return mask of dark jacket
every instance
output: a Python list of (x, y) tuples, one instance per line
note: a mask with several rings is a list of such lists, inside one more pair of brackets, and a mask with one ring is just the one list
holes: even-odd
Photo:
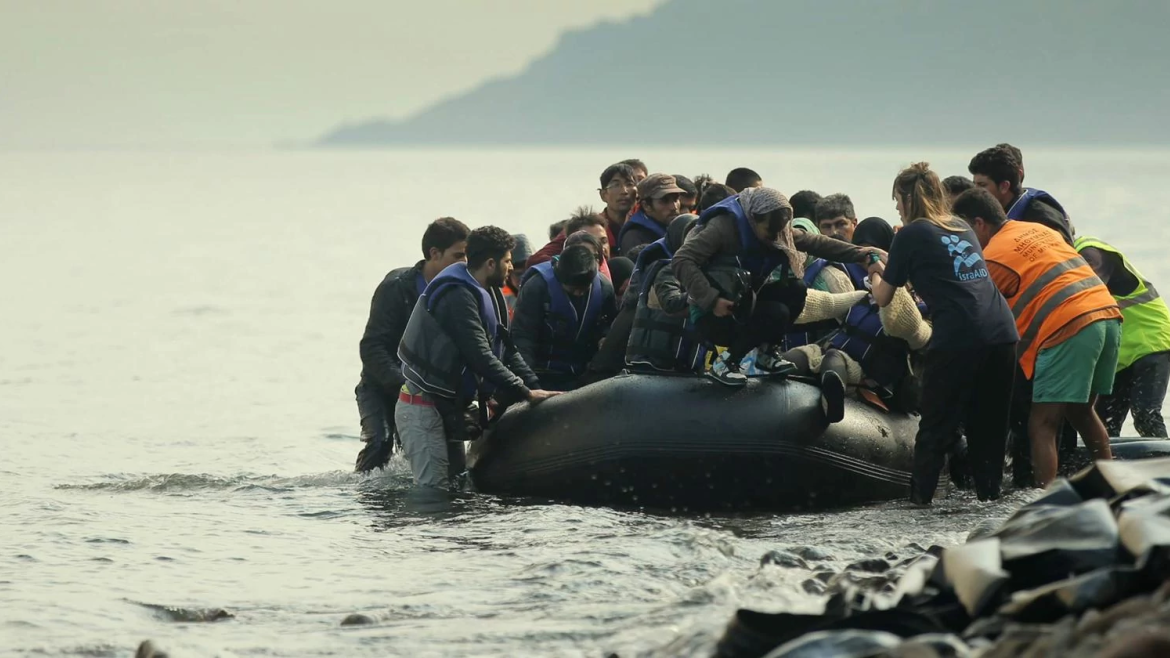
[[(679, 281), (688, 292), (693, 303), (704, 311), (710, 311), (719, 297), (719, 293), (708, 280), (703, 269), (717, 257), (735, 257), (741, 249), (741, 241), (735, 217), (729, 214), (721, 214), (711, 218), (706, 224), (693, 230), (673, 259), (672, 266)], [(793, 239), (797, 250), (829, 261), (847, 263), (853, 262), (864, 263), (867, 251), (844, 241), (802, 231), (794, 231)]]
[(391, 271), (377, 287), (372, 298), (369, 318), (359, 348), (362, 364), (361, 385), (376, 388), (386, 395), (396, 396), (404, 381), (397, 350), (411, 313), (419, 296), (418, 281), (423, 269), (424, 261), (420, 261), (412, 267), (401, 268)]
[(1106, 286), (1114, 297), (1123, 297), (1132, 294), (1137, 288), (1140, 282), (1125, 267), (1120, 257), (1113, 253), (1103, 251), (1095, 247), (1086, 247), (1078, 251)]
[(1070, 222), (1061, 211), (1048, 204), (1042, 199), (1033, 199), (1024, 210), (1021, 219), (1024, 221), (1041, 224), (1057, 232), (1070, 245), (1074, 243)]
[[(516, 347), (524, 361), (534, 367), (545, 360), (552, 340), (551, 330), (546, 320), (552, 302), (547, 282), (540, 276), (532, 276), (525, 281), (517, 301), (511, 331)], [(606, 334), (617, 312), (614, 289), (609, 280), (599, 275), (602, 296), (601, 309), (595, 326), (586, 328), (582, 333), (583, 340), (587, 342), (586, 356), (580, 365), (581, 371), (596, 352), (598, 343)]]
[[(456, 347), (465, 366), (493, 388), (497, 397), (505, 398), (508, 403), (525, 399), (530, 389), (540, 388), (538, 379), (521, 357), (510, 340), (504, 342), (506, 346), (503, 359), (499, 359), (493, 354), (487, 333), (480, 315), (478, 303), (470, 290), (461, 286), (454, 286), (439, 297), (430, 312), (437, 324)], [(428, 390), (424, 383), (412, 380), (412, 384), (436, 396), (438, 391)], [(428, 313), (421, 304), (417, 304), (414, 313)], [(497, 294), (498, 304), (503, 305), (502, 295)], [(420, 346), (412, 346), (415, 352), (420, 352)], [(402, 347), (407, 347), (405, 340)]]
[[(662, 237), (662, 234), (654, 231), (639, 224), (633, 223), (634, 217), (631, 217), (623, 227), (619, 239), (620, 240), (619, 249), (620, 253), (626, 254), (638, 246), (651, 243)], [(649, 223), (654, 221), (642, 213), (642, 218)], [(665, 227), (662, 227), (662, 231), (665, 231)]]
[[(697, 368), (704, 354), (701, 343), (690, 334), (688, 318), (689, 299), (668, 262), (660, 262), (651, 265), (645, 274), (654, 278), (638, 298), (634, 321), (627, 347), (626, 363), (632, 366), (650, 366), (656, 370), (667, 371), (691, 371)], [(657, 308), (651, 308), (651, 294), (655, 300)]]

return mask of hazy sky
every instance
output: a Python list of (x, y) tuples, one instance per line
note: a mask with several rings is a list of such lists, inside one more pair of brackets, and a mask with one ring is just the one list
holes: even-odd
[(0, 148), (81, 147), (250, 146), (315, 137), (342, 121), (381, 116), (399, 117), (489, 77), (516, 72), (552, 47), (561, 31), (646, 12), (663, 0), (188, 0), (0, 0)]

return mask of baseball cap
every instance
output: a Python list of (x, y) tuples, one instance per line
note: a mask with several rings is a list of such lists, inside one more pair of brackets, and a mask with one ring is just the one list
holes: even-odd
[(685, 190), (678, 186), (676, 179), (672, 175), (660, 174), (652, 174), (638, 183), (637, 188), (639, 198), (644, 199), (659, 199), (670, 194), (675, 194), (686, 195)]

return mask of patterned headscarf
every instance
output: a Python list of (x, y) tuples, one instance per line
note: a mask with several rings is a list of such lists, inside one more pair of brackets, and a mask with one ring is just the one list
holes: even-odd
[[(791, 206), (785, 196), (777, 190), (764, 187), (748, 187), (738, 194), (738, 201), (743, 209), (751, 219), (767, 214), (781, 208), (788, 208), (791, 212)], [(787, 222), (779, 234), (775, 246), (787, 256), (793, 275), (798, 278), (803, 277), (805, 255), (797, 251), (794, 245), (791, 222)]]

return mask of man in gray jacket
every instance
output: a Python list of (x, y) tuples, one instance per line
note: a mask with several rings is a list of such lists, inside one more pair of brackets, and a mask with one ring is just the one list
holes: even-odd
[(473, 230), (467, 239), (467, 262), (450, 265), (429, 283), (415, 305), (398, 351), (404, 380), (394, 418), (416, 485), (446, 489), (462, 466), (468, 407), (476, 399), (485, 410), (490, 396), (503, 405), (524, 400), (534, 404), (557, 394), (539, 389), (537, 378), (520, 356), (508, 335), (506, 307), (500, 289), (512, 269), (510, 253), (516, 242), (505, 230), (490, 226)]

